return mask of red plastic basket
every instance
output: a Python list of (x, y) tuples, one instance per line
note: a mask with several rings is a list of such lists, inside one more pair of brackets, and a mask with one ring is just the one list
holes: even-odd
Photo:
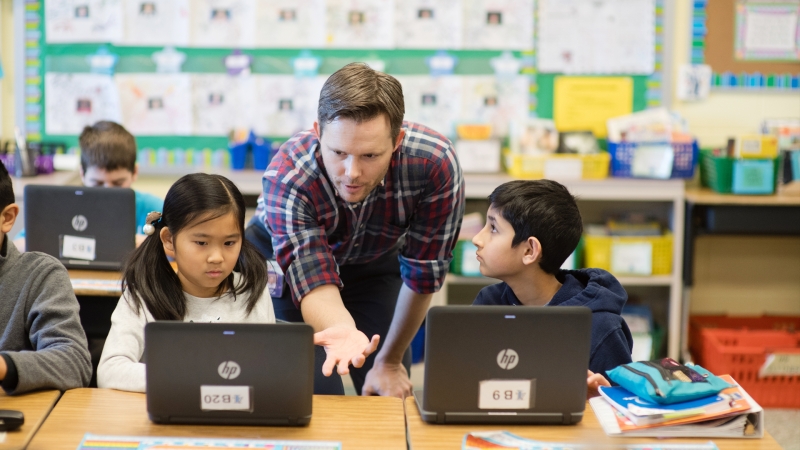
[[(800, 354), (800, 326), (800, 317), (788, 317), (774, 316), (751, 318), (729, 318), (721, 316), (692, 317), (692, 350), (699, 364), (716, 374), (730, 374), (763, 407), (785, 407), (796, 408), (800, 407), (800, 375), (759, 377), (759, 372), (769, 353), (793, 353)], [(717, 326), (729, 326), (748, 329), (718, 328), (710, 328)]]
[(702, 341), (701, 330), (705, 328), (741, 329), (760, 330), (773, 330), (800, 331), (800, 316), (784, 316), (766, 315), (758, 317), (731, 317), (723, 315), (693, 315), (690, 319), (689, 341), (690, 349), (698, 364), (703, 365), (701, 350)]

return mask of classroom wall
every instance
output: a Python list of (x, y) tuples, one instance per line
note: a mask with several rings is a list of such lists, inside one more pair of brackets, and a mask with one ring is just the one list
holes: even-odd
[(13, 0), (0, 0), (0, 56), (4, 73), (4, 77), (0, 81), (0, 139), (7, 139), (13, 137), (14, 115), (13, 68), (13, 19), (12, 6)]
[[(701, 146), (705, 147), (725, 145), (728, 137), (759, 130), (761, 122), (764, 118), (800, 118), (800, 92), (796, 91), (792, 93), (761, 91), (752, 92), (734, 91), (712, 91), (708, 99), (700, 102), (684, 102), (677, 99), (673, 88), (671, 107), (688, 120), (691, 131), (698, 137)], [(672, 78), (677, 80), (677, 71), (681, 64), (689, 62), (691, 26), (692, 0), (676, 0), (676, 24), (674, 36)]]

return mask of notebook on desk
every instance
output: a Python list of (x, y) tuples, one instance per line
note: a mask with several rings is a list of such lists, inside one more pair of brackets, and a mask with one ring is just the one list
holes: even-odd
[(27, 185), (24, 190), (24, 219), (26, 231), (26, 250), (31, 251), (40, 251), (56, 257), (69, 269), (119, 270), (124, 260), (135, 247), (136, 220), (135, 213), (135, 194), (133, 190), (121, 188), (98, 188), (66, 186)]
[(584, 307), (451, 306), (430, 308), (426, 323), (424, 391), (413, 392), (423, 420), (434, 423), (542, 424), (574, 424), (581, 420), (585, 409), (587, 388), (586, 382), (591, 338), (591, 311)]
[(145, 328), (145, 349), (147, 410), (151, 421), (158, 423), (229, 424), (254, 425), (305, 425), (310, 422), (312, 409), (314, 360), (313, 329), (306, 324), (240, 324), (162, 322), (149, 322)]

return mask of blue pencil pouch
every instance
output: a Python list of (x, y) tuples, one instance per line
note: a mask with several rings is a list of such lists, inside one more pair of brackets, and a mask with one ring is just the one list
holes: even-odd
[(660, 360), (650, 361), (641, 361), (622, 365), (607, 372), (611, 380), (643, 399), (660, 404), (669, 404), (694, 400), (716, 394), (732, 385), (721, 379), (700, 366), (689, 366), (683, 365), (670, 358), (665, 358)]

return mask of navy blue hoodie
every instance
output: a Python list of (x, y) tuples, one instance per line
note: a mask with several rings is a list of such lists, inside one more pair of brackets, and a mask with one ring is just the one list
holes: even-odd
[[(592, 310), (592, 322), (591, 345), (589, 368), (592, 372), (605, 374), (609, 370), (623, 364), (631, 362), (631, 353), (633, 342), (629, 329), (620, 314), (627, 299), (627, 293), (613, 275), (601, 269), (585, 269), (572, 271), (561, 270), (555, 277), (563, 285), (545, 306), (586, 306)], [(482, 288), (472, 305), (522, 305), (510, 287), (504, 282)]]

